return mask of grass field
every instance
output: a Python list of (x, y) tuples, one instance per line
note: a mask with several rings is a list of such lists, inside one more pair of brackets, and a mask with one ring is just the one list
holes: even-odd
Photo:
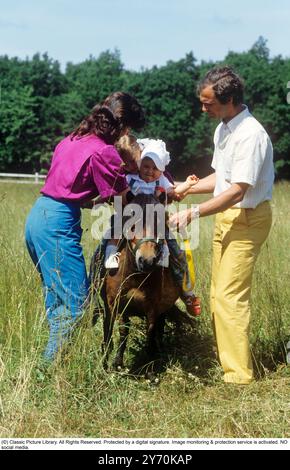
[[(165, 340), (164, 368), (156, 385), (147, 382), (144, 377), (117, 373), (105, 373), (102, 368), (100, 347), (102, 331), (101, 320), (92, 328), (89, 323), (80, 328), (64, 362), (55, 365), (49, 374), (42, 376), (36, 370), (48, 333), (44, 310), (40, 281), (26, 251), (23, 234), (25, 218), (38, 194), (39, 186), (0, 182), (0, 244), (1, 248), (0, 285), (0, 437), (174, 437), (178, 438), (201, 437), (290, 437), (290, 403), (289, 399), (290, 367), (285, 365), (285, 342), (290, 339), (290, 258), (289, 245), (290, 231), (289, 208), (290, 187), (289, 183), (280, 183), (275, 186), (273, 204), (274, 222), (270, 236), (262, 251), (256, 267), (253, 289), (251, 343), (256, 370), (257, 380), (249, 386), (225, 385), (213, 352), (213, 343), (208, 304), (213, 217), (201, 220), (199, 249), (195, 253), (198, 275), (196, 291), (203, 299), (203, 313), (194, 327), (187, 326), (176, 332), (174, 326), (168, 324)], [(143, 323), (136, 318), (126, 357), (129, 368), (138, 363), (145, 340)], [(94, 247), (90, 234), (91, 218), (88, 210), (83, 219), (83, 245), (88, 263)]]

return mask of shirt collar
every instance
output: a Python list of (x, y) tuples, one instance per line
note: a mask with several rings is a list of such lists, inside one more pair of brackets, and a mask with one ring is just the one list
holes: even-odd
[(235, 131), (235, 130), (245, 117), (249, 116), (250, 114), (250, 113), (247, 106), (245, 105), (243, 105), (243, 110), (228, 122), (223, 124), (231, 133)]
[(129, 175), (133, 177), (131, 178), (139, 182), (143, 183), (147, 185), (155, 185), (156, 183), (160, 178), (157, 178), (159, 179), (151, 182), (147, 182), (141, 178), (139, 174), (131, 174)]

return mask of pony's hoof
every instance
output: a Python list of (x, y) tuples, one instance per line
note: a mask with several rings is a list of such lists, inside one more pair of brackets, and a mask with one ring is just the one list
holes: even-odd
[(129, 371), (129, 369), (125, 367), (123, 363), (115, 363), (113, 364), (113, 368), (116, 372), (123, 373), (128, 373)]
[(147, 383), (151, 385), (155, 385), (155, 386), (159, 384), (160, 382), (160, 380), (158, 376), (153, 372), (147, 372), (145, 376)]

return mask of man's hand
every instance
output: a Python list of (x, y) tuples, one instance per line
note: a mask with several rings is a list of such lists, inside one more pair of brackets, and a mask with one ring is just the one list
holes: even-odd
[(191, 209), (188, 209), (181, 211), (171, 215), (169, 219), (169, 227), (174, 230), (175, 228), (175, 230), (179, 228), (184, 228), (191, 222), (192, 218), (192, 213)]
[(191, 187), (195, 185), (199, 182), (199, 178), (196, 175), (192, 174), (194, 175), (189, 175), (186, 179), (186, 181), (190, 187)]

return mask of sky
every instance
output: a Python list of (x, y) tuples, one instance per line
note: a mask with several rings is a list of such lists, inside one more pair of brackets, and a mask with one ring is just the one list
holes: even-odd
[(5, 0), (0, 0), (0, 55), (23, 58), (33, 56), (36, 52), (47, 53), (51, 58), (59, 61), (64, 69), (67, 62), (80, 63), (92, 55), (97, 58), (102, 51), (119, 49), (125, 69), (138, 71), (143, 67), (148, 68), (165, 65), (168, 60), (180, 60), (191, 50), (198, 62), (211, 60), (215, 62), (224, 58), (229, 51), (241, 52), (249, 50), (260, 35), (266, 38), (271, 58), (279, 54), (285, 57), (290, 57), (290, 0), (221, 0), (215, 1), (185, 0)]

